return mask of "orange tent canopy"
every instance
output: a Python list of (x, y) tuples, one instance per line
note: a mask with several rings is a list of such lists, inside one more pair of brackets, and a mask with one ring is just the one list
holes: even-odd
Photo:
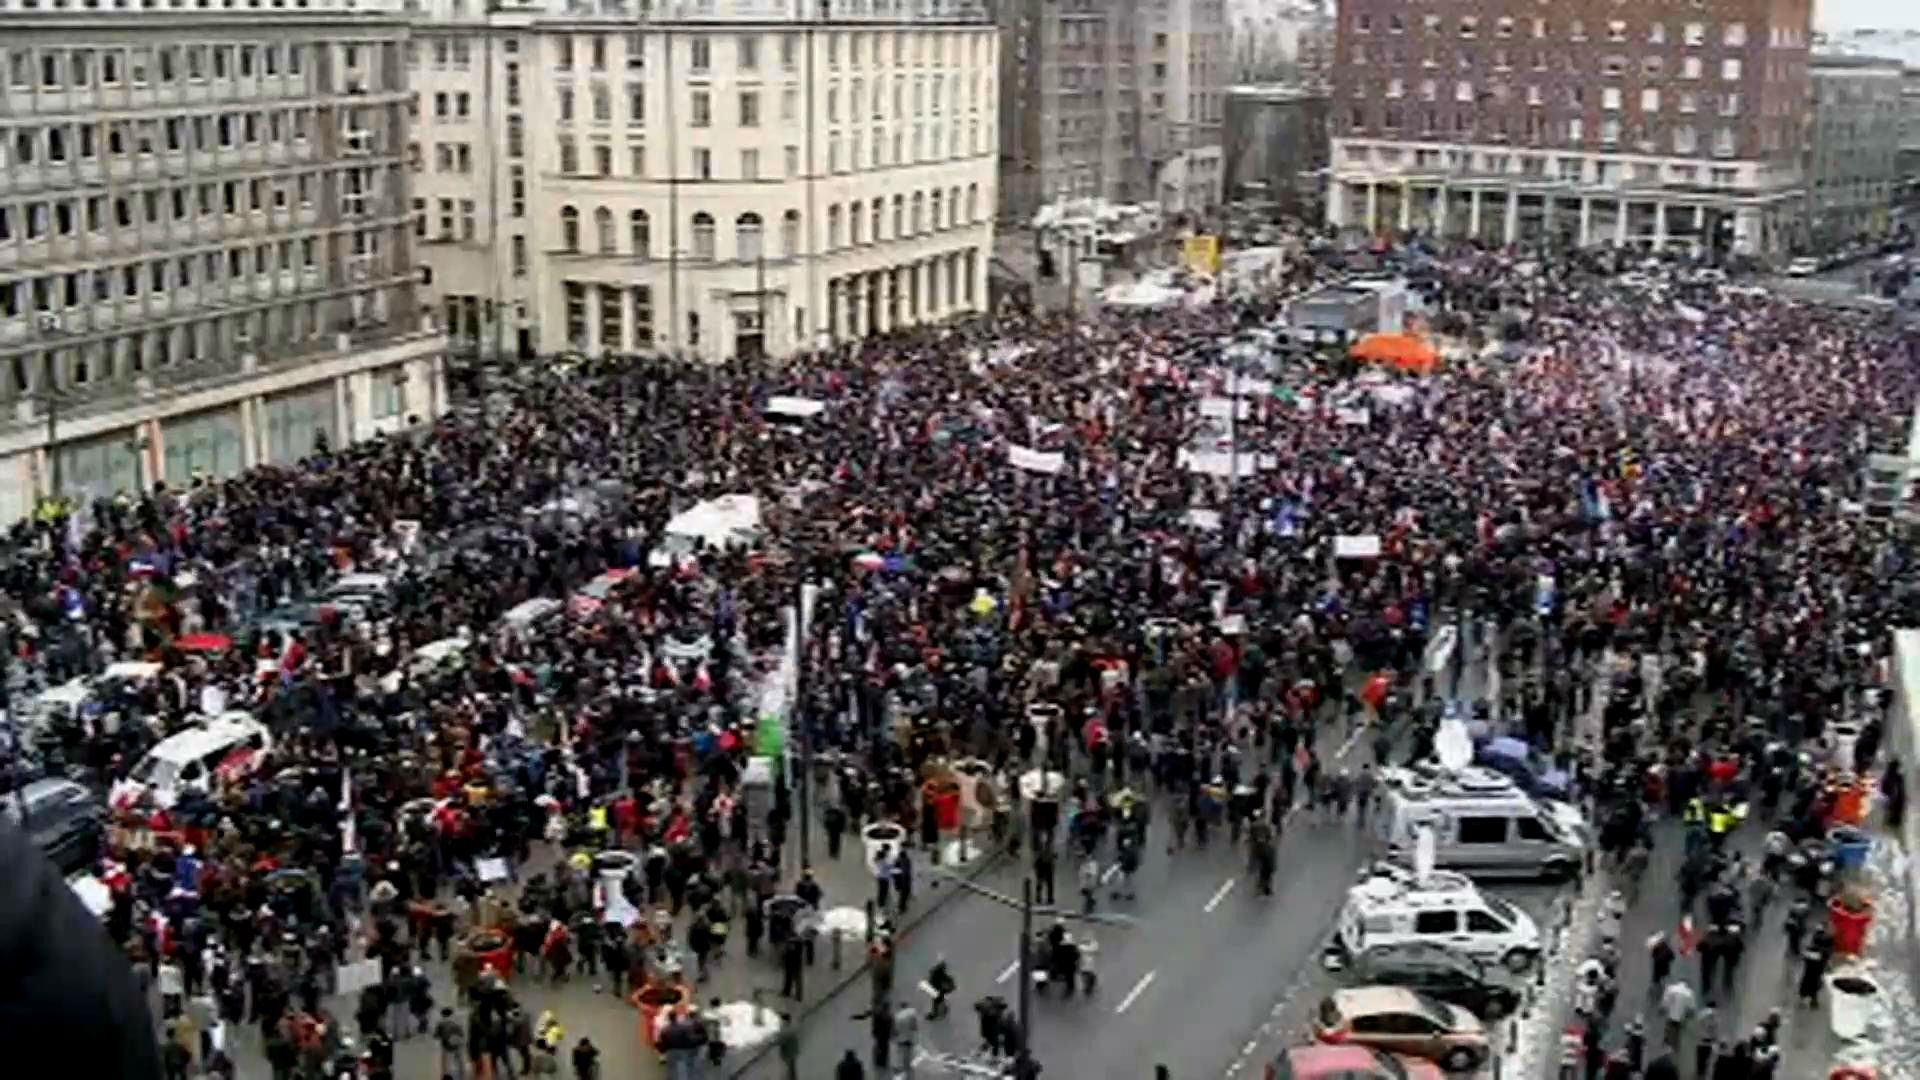
[(1425, 374), (1435, 371), (1439, 365), (1439, 354), (1426, 340), (1408, 333), (1379, 332), (1365, 336), (1352, 346), (1349, 354), (1356, 360), (1385, 364), (1405, 372)]

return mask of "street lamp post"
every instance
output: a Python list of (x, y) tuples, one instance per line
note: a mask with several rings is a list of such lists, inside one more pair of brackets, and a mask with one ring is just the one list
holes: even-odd
[(127, 440), (126, 446), (133, 459), (135, 496), (143, 499), (146, 492), (145, 465), (145, 455), (151, 444), (146, 434), (137, 432)]

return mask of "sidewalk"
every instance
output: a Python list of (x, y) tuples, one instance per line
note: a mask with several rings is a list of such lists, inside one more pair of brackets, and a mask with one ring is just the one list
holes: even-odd
[[(796, 1017), (821, 1004), (864, 968), (863, 905), (874, 896), (875, 884), (857, 836), (846, 838), (838, 860), (828, 858), (825, 834), (816, 815), (811, 836), (813, 869), (824, 892), (822, 907), (829, 925), (841, 925), (846, 932), (840, 967), (836, 971), (830, 937), (823, 935), (803, 976), (804, 997), (799, 1001), (779, 997), (782, 980), (778, 954), (763, 943), (758, 957), (746, 957), (743, 927), (734, 925), (725, 951), (693, 990), (703, 1005), (716, 998), (723, 1003), (723, 1026), (729, 1046), (727, 1071), (738, 1069), (770, 1045), (781, 1013)], [(599, 975), (589, 975), (578, 963), (569, 982), (553, 985), (530, 970), (510, 982), (517, 1001), (534, 1017), (550, 1009), (565, 1027), (566, 1037), (560, 1060), (563, 1075), (570, 1069), (565, 1056), (581, 1037), (589, 1037), (602, 1052), (601, 1075), (629, 1080), (653, 1080), (666, 1074), (657, 1056), (642, 1046), (638, 1012)], [(395, 1075), (406, 1080), (433, 1080), (443, 1075), (439, 1055), (430, 1037), (396, 1039)], [(270, 1075), (257, 1024), (229, 1027), (228, 1048), (243, 1078)], [(938, 887), (934, 874), (925, 873), (925, 855), (917, 851), (915, 892), (907, 923), (927, 917), (951, 889)], [(450, 965), (434, 959), (422, 964), (434, 987), (435, 1019), (441, 1006), (455, 1006), (455, 1016), (464, 1021), (467, 1012), (457, 1006)], [(359, 1041), (355, 996), (332, 995), (322, 1002), (340, 1027)], [(527, 873), (550, 868), (564, 856), (560, 848), (537, 843)], [(781, 892), (798, 879), (799, 863), (797, 837), (786, 843)], [(674, 921), (675, 941), (683, 945), (692, 912), (684, 911)], [(517, 898), (517, 888), (508, 888), (508, 898)]]

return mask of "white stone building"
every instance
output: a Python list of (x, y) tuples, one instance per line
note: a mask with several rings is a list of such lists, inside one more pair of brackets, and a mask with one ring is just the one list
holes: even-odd
[(415, 0), (411, 69), (417, 96), (414, 205), (421, 262), (455, 341), (487, 354), (666, 352), (709, 360), (783, 352), (984, 308), (996, 194), (996, 39), (985, 9), (973, 0), (853, 0), (814, 7), (815, 0), (554, 0), (483, 7), (477, 0)]
[(406, 143), (405, 20), (371, 0), (0, 0), (0, 521), (15, 520), (50, 493), (83, 500), (162, 480), (178, 485), (262, 463), (293, 462), (323, 441), (334, 446), (443, 411), (445, 338), (424, 319), (418, 302), (403, 153)]

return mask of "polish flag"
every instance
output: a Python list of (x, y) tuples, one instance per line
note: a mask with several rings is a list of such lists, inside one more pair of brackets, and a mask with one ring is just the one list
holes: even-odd
[(696, 670), (693, 681), (693, 688), (701, 692), (709, 692), (712, 688), (712, 679), (706, 663), (702, 662)]

